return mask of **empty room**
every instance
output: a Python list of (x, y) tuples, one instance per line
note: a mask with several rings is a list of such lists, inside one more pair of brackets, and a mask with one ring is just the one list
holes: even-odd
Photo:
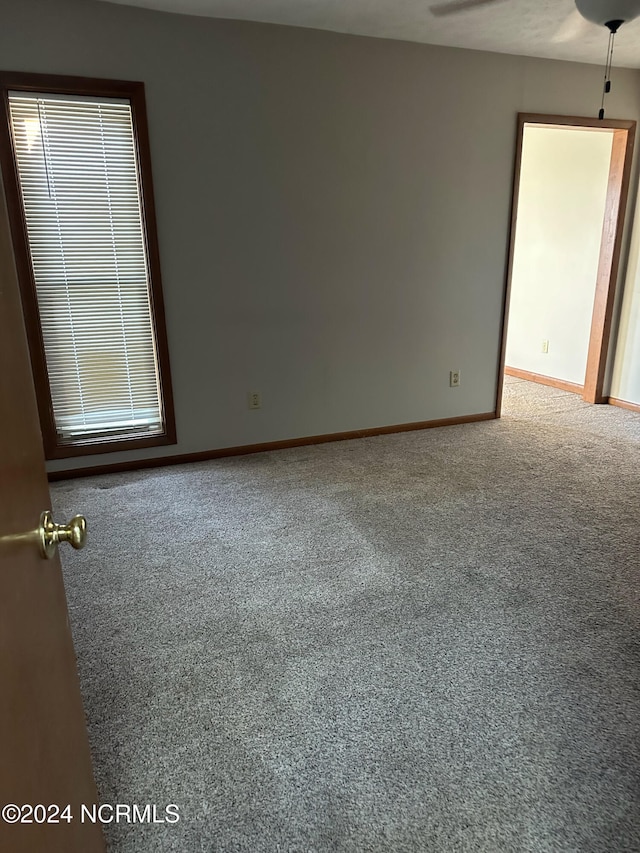
[[(14, 853), (175, 852), (606, 853), (640, 850), (640, 525), (640, 211), (636, 127), (640, 114), (640, 3), (630, 0), (396, 2), (392, 0), (0, 0), (0, 407), (0, 744), (0, 848)], [(580, 209), (558, 226), (563, 199), (534, 177), (527, 186), (545, 202), (535, 212), (518, 206), (527, 179), (527, 127), (593, 136), (599, 152), (550, 156), (552, 182), (572, 178)], [(545, 227), (555, 243), (551, 260), (531, 245), (519, 255), (518, 233), (540, 234)], [(582, 301), (551, 315), (573, 275), (583, 283)], [(581, 340), (569, 374), (555, 369), (564, 337)], [(588, 238), (576, 225), (588, 197), (596, 201)]]

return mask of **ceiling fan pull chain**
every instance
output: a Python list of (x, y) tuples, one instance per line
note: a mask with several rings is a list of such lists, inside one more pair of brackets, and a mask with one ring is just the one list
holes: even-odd
[(607, 77), (605, 85), (605, 92), (608, 93), (611, 91), (611, 73), (613, 56), (616, 31), (612, 31), (610, 35), (610, 49), (608, 59), (607, 73)]
[(600, 120), (604, 119), (605, 115), (604, 105), (605, 97), (611, 90), (611, 81), (610, 77), (611, 71), (615, 37), (616, 31), (612, 29), (609, 34), (609, 39), (607, 51), (607, 56), (605, 68), (604, 81), (601, 105), (598, 116)]
[(609, 36), (607, 51), (607, 56), (605, 64), (604, 79), (602, 94), (601, 105), (598, 116), (599, 120), (603, 120), (605, 113), (604, 108), (604, 104), (606, 89), (607, 75), (607, 71), (611, 41), (611, 32)]

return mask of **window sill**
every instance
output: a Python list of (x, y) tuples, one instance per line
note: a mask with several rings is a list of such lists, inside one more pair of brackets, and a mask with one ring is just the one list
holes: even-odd
[(125, 436), (119, 436), (85, 439), (79, 439), (73, 442), (61, 443), (45, 448), (45, 456), (47, 461), (101, 454), (152, 447), (172, 445), (177, 443), (175, 430), (169, 430), (161, 433)]

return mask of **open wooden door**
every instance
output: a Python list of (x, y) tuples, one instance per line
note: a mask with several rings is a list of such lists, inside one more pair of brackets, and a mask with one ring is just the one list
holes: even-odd
[(101, 827), (81, 818), (80, 804), (93, 805), (97, 800), (59, 558), (45, 559), (39, 551), (37, 529), (42, 511), (51, 508), (41, 436), (3, 192), (0, 185), (0, 849), (12, 853), (96, 853), (104, 850)]

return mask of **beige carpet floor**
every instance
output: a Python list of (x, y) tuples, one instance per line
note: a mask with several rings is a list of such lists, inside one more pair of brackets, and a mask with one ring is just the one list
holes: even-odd
[(277, 853), (455, 853), (619, 853), (640, 850), (640, 466), (640, 415), (610, 407), (589, 407), (573, 395), (508, 379), (502, 420), (54, 484), (53, 497), (58, 518), (83, 510), (90, 523), (90, 542), (85, 551), (64, 557), (65, 578), (98, 785), (102, 802), (178, 804), (181, 820), (175, 824), (106, 826), (110, 850), (125, 853), (155, 851)]

